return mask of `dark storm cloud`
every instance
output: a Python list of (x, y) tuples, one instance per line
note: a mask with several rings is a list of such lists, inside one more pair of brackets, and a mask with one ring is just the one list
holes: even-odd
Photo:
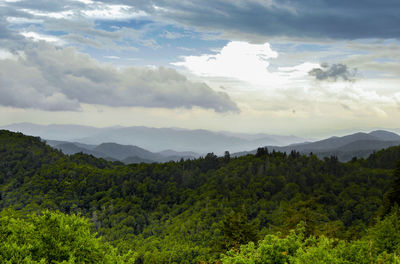
[(181, 1), (134, 1), (112, 1), (100, 1), (107, 3), (119, 3), (133, 6), (146, 12), (185, 24), (212, 30), (220, 31), (222, 30), (245, 34), (254, 34), (264, 36), (284, 36), (297, 37), (353, 39), (362, 38), (400, 38), (400, 0), (383, 0), (379, 1), (367, 0), (350, 1), (346, 0), (321, 0), (317, 1), (311, 0), (294, 1), (290, 0), (272, 0), (268, 1), (254, 0), (239, 0), (235, 1), (227, 0), (211, 0), (197, 1), (193, 0)]
[[(7, 50), (14, 54), (14, 59), (0, 59), (0, 105), (21, 108), (33, 108), (50, 111), (79, 111), (82, 104), (94, 104), (115, 107), (133, 107), (131, 106), (166, 108), (189, 108), (198, 107), (206, 109), (212, 109), (218, 112), (240, 112), (237, 106), (226, 93), (216, 92), (204, 83), (193, 82), (173, 69), (163, 68), (147, 68), (133, 67), (119, 70), (111, 66), (103, 66), (87, 55), (81, 54), (71, 47), (57, 47), (51, 44), (43, 42), (35, 42), (21, 35), (19, 31), (31, 29), (26, 27), (33, 19), (42, 21), (38, 27), (50, 31), (74, 32), (59, 37), (98, 47), (105, 45), (109, 48), (113, 47), (113, 41), (122, 41), (126, 36), (133, 37), (139, 34), (132, 29), (126, 28), (120, 28), (115, 31), (107, 31), (101, 28), (96, 28), (94, 21), (85, 19), (82, 11), (96, 8), (96, 3), (90, 7), (78, 1), (55, 1), (51, 2), (39, 0), (0, 3), (0, 48)], [(72, 20), (64, 17), (57, 18), (56, 13), (66, 11), (71, 11), (75, 14)], [(9, 21), (20, 21), (13, 24)], [(25, 24), (21, 28), (18, 23)], [(54, 14), (48, 16), (49, 12)]]
[(84, 8), (84, 4), (78, 1), (64, 0), (59, 1), (37, 0), (24, 0), (20, 1), (12, 2), (8, 3), (8, 6), (13, 7), (17, 9), (27, 9), (42, 12), (59, 12), (77, 8)]
[(56, 47), (48, 43), (38, 42), (25, 46), (24, 55), (16, 59), (0, 60), (0, 105), (21, 108), (33, 108), (51, 111), (62, 111), (66, 110), (79, 111), (82, 103), (104, 105), (115, 107), (128, 107), (133, 106), (171, 108), (188, 108), (197, 107), (214, 110), (218, 112), (239, 112), (238, 108), (226, 93), (216, 92), (204, 83), (192, 82), (175, 70), (166, 68), (143, 68), (131, 67), (120, 71), (111, 66), (103, 66), (88, 56), (77, 52), (73, 47), (66, 48)]
[(356, 74), (356, 69), (350, 69), (346, 66), (348, 65), (340, 64), (332, 64), (330, 65), (326, 63), (322, 63), (320, 68), (316, 68), (312, 69), (309, 73), (309, 75), (314, 76), (317, 80), (322, 81), (336, 81), (340, 79), (344, 80), (345, 81), (354, 81), (354, 78)]
[(0, 39), (8, 39), (13, 38), (13, 32), (8, 29), (8, 23), (4, 18), (0, 18)]
[(121, 4), (132, 7), (132, 11), (144, 11), (154, 20), (180, 23), (186, 26), (190, 25), (208, 31), (215, 31), (238, 36), (247, 36), (252, 35), (264, 37), (295, 37), (343, 39), (376, 38), (400, 38), (400, 0), (383, 0), (379, 1), (367, 0), (359, 0), (355, 1), (341, 0), (332, 1), (328, 0), (304, 0), (300, 1), (286, 0), (205, 0), (201, 1), (191, 0), (182, 1), (174, 0), (148, 0), (144, 1), (110, 0), (98, 0), (88, 6), (81, 2), (68, 0), (57, 1), (35, 0), (21, 0), (23, 1), (5, 3), (0, 9), (8, 9), (8, 14), (2, 16), (12, 16), (12, 12), (20, 12), (19, 17), (32, 15), (29, 10), (41, 13), (52, 12), (72, 11), (76, 14), (82, 15), (81, 11), (90, 10), (100, 3), (111, 4)]
[(26, 39), (21, 35), (14, 31), (9, 29), (9, 23), (4, 17), (0, 17), (0, 48), (4, 48), (8, 49), (13, 52), (14, 52), (20, 49), (25, 45), (26, 41)]

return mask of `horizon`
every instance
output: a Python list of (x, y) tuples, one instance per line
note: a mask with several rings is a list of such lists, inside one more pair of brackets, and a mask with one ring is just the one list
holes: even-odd
[(122, 126), (169, 127), (256, 134), (293, 135), (308, 138), (317, 138), (378, 129), (400, 132), (400, 93), (398, 89), (400, 82), (400, 20), (398, 13), (400, 2), (386, 1), (374, 2), (360, 1), (356, 3), (320, 1), (316, 3), (309, 1), (226, 1), (136, 2), (97, 0), (62, 0), (50, 4), (33, 0), (0, 0), (1, 23), (0, 37), (0, 126), (21, 122), (71, 124), (104, 127)]
[(180, 161), (184, 159), (195, 159), (199, 157), (204, 157), (210, 153), (222, 157), (228, 152), (235, 157), (257, 153), (263, 147), (273, 152), (290, 153), (294, 151), (303, 155), (309, 155), (313, 154), (320, 159), (335, 157), (341, 161), (348, 161), (355, 158), (366, 158), (371, 154), (400, 144), (400, 134), (386, 130), (376, 130), (369, 132), (348, 133), (344, 135), (332, 135), (326, 138), (310, 139), (293, 136), (285, 136), (262, 134), (251, 134), (233, 133), (220, 131), (216, 132), (205, 130), (190, 130), (175, 128), (162, 128), (162, 129), (143, 127), (96, 128), (88, 126), (64, 125), (54, 125), (45, 126), (29, 123), (21, 123), (0, 128), (15, 132), (20, 132), (26, 135), (38, 137), (49, 146), (60, 151), (65, 154), (70, 155), (82, 153), (109, 160), (116, 160), (126, 164), (143, 162), (148, 163), (157, 162)]
[(140, 127), (154, 129), (169, 129), (189, 131), (205, 131), (215, 133), (226, 133), (227, 135), (232, 134), (233, 136), (242, 134), (247, 135), (258, 135), (273, 136), (296, 137), (301, 138), (305, 140), (304, 142), (313, 142), (322, 140), (327, 139), (333, 137), (341, 137), (358, 133), (366, 133), (366, 134), (378, 131), (384, 131), (394, 133), (400, 135), (400, 129), (377, 128), (363, 129), (353, 129), (337, 131), (316, 137), (312, 138), (308, 138), (301, 135), (291, 134), (274, 134), (266, 132), (246, 132), (222, 130), (212, 130), (200, 128), (196, 128), (170, 127), (166, 127), (144, 126), (140, 125), (124, 126), (119, 125), (113, 126), (95, 126), (76, 124), (59, 124), (55, 123), (43, 124), (27, 122), (21, 122), (19, 123), (12, 123), (5, 125), (0, 125), (0, 129), (3, 129), (9, 127), (21, 125), (30, 125), (47, 127), (52, 126), (74, 126), (90, 128), (103, 129), (116, 128), (114, 129), (123, 128), (129, 128)]

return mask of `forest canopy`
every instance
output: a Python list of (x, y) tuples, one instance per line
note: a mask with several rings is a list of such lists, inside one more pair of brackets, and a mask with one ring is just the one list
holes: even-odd
[[(347, 263), (399, 263), (399, 212), (396, 206), (399, 202), (400, 147), (394, 147), (377, 152), (366, 159), (355, 159), (343, 164), (334, 156), (321, 159), (311, 154), (271, 152), (261, 148), (257, 154), (234, 158), (227, 153), (221, 158), (211, 153), (199, 159), (176, 162), (125, 165), (84, 154), (66, 155), (48, 146), (42, 139), (0, 129), (0, 228), (2, 260), (12, 263), (83, 263), (95, 263), (100, 258), (105, 263), (131, 262), (140, 263)], [(29, 241), (21, 246), (20, 242), (25, 238)], [(83, 259), (83, 254), (94, 261)], [(75, 231), (86, 235), (73, 235)], [(79, 244), (84, 248), (75, 248)]]

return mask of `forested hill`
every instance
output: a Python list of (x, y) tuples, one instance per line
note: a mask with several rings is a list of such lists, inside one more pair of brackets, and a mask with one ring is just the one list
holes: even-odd
[[(368, 158), (341, 164), (335, 156), (321, 160), (314, 155), (308, 156), (293, 152), (288, 154), (261, 149), (255, 154), (232, 159), (228, 153), (222, 158), (209, 153), (203, 158), (158, 164), (142, 164), (122, 165), (84, 154), (67, 156), (43, 143), (40, 139), (0, 129), (0, 206), (2, 210), (10, 207), (22, 213), (39, 212), (47, 209), (68, 214), (79, 213), (91, 220), (94, 229), (102, 236), (123, 251), (132, 250), (136, 255), (136, 263), (196, 263), (220, 259), (220, 254), (251, 241), (256, 241), (280, 231), (282, 237), (303, 221), (303, 236), (324, 236), (352, 241), (368, 234), (367, 228), (375, 223), (374, 218), (388, 213), (392, 204), (394, 171), (400, 156), (400, 147), (394, 147), (375, 153)], [(244, 263), (231, 261), (230, 256), (244, 250), (226, 254), (222, 260), (226, 263)], [(281, 251), (281, 257), (294, 252)], [(282, 263), (278, 262), (251, 262), (256, 263)]]

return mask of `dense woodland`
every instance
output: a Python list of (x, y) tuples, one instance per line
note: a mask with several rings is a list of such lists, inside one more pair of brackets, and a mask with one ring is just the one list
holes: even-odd
[(400, 263), (400, 211), (396, 205), (400, 200), (400, 147), (392, 147), (373, 154), (366, 159), (355, 159), (343, 164), (334, 156), (322, 160), (311, 154), (271, 152), (261, 147), (255, 154), (232, 159), (228, 152), (221, 158), (211, 153), (202, 158), (177, 162), (124, 165), (118, 162), (111, 162), (85, 154), (65, 155), (51, 148), (38, 138), (0, 130), (0, 263), (316, 263)]

